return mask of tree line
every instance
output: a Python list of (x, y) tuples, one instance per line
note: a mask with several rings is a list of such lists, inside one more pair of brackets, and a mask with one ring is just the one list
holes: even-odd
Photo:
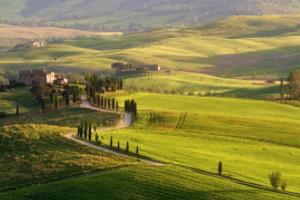
[(112, 78), (103, 78), (96, 76), (98, 75), (92, 74), (94, 75), (86, 76), (86, 92), (89, 98), (91, 99), (95, 99), (96, 95), (96, 93), (115, 92), (119, 90), (123, 90), (123, 81), (122, 79)]
[[(88, 121), (81, 121), (80, 125), (77, 128), (77, 137), (81, 138), (90, 142), (92, 142), (93, 138), (93, 132), (94, 134), (94, 142), (99, 145), (103, 144), (102, 143), (102, 142), (99, 135), (98, 135), (96, 126), (93, 126), (92, 122)], [(110, 137), (109, 148), (113, 149), (117, 148), (118, 152), (119, 151), (121, 150), (121, 145), (119, 140), (118, 139), (117, 146), (114, 146), (114, 141), (112, 136)], [(130, 153), (130, 145), (128, 141), (127, 140), (126, 145), (125, 152), (128, 153)], [(139, 148), (140, 147), (136, 146), (135, 153), (137, 155), (139, 155)]]
[(94, 106), (95, 104), (99, 107), (104, 109), (113, 110), (117, 112), (119, 111), (119, 103), (114, 97), (112, 98), (107, 98), (103, 96), (99, 95), (98, 95), (96, 99), (93, 100)]

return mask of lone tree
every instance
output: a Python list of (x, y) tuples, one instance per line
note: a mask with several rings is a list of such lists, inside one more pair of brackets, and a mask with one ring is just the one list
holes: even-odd
[(279, 188), (277, 187), (280, 187), (282, 183), (282, 174), (279, 172), (273, 172), (273, 173), (269, 175), (269, 178), (271, 186), (276, 190)]
[(20, 114), (19, 104), (17, 104), (16, 107), (16, 115), (19, 116)]
[(111, 135), (110, 140), (110, 148), (114, 147), (113, 146), (113, 137)]
[(92, 124), (90, 121), (89, 126), (89, 130), (88, 137), (89, 141), (91, 141), (92, 135)]
[(118, 141), (118, 147), (117, 147), (119, 151), (120, 149), (120, 141)]
[(139, 147), (137, 145), (136, 150), (136, 155), (139, 155)]
[(288, 180), (284, 179), (281, 184), (281, 187), (282, 191), (285, 191), (287, 186), (287, 181)]
[(126, 152), (129, 153), (129, 142), (127, 142), (126, 147)]
[(295, 100), (299, 98), (300, 98), (300, 70), (293, 70), (290, 74), (288, 78), (289, 83), (289, 87), (290, 97), (291, 99)]
[(59, 95), (55, 94), (54, 101), (54, 106), (56, 110), (58, 107), (58, 96)]
[(219, 161), (218, 166), (218, 173), (221, 177), (222, 176), (223, 170), (223, 166), (222, 161)]

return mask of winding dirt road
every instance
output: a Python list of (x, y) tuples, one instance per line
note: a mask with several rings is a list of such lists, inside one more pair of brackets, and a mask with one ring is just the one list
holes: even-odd
[[(64, 137), (72, 141), (91, 148), (108, 153), (116, 155), (123, 157), (132, 158), (138, 159), (138, 160), (150, 165), (159, 166), (165, 166), (166, 164), (161, 162), (143, 158), (138, 158), (124, 154), (115, 151), (99, 146), (87, 141), (85, 141), (79, 138), (74, 133), (70, 133), (65, 135), (64, 136)], [(80, 107), (83, 108), (93, 110), (95, 111), (108, 113), (119, 114), (123, 116), (123, 113), (119, 112), (116, 112), (109, 110), (93, 107), (87, 99), (86, 97), (81, 97), (81, 103)], [(109, 131), (119, 129), (127, 128), (130, 126), (131, 122), (130, 116), (129, 116), (125, 114), (124, 120), (121, 116), (121, 118), (118, 124), (114, 127), (105, 128), (104, 131)]]

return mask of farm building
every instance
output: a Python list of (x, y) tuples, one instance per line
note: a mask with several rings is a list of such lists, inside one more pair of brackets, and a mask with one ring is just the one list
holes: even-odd
[(28, 86), (33, 86), (40, 85), (51, 84), (55, 83), (58, 84), (63, 85), (68, 83), (68, 80), (66, 79), (61, 75), (56, 74), (53, 72), (47, 72), (47, 70), (43, 69), (36, 69), (32, 70), (28, 70), (22, 71), (19, 73), (19, 81), (25, 85)]
[(32, 43), (32, 47), (35, 48), (40, 48), (45, 46), (45, 43), (41, 41), (35, 41)]

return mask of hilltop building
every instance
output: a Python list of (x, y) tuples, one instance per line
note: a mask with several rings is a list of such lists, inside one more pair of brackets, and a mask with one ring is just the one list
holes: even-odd
[(20, 71), (19, 76), (19, 81), (25, 85), (28, 86), (33, 86), (50, 84), (54, 84), (64, 85), (68, 83), (68, 80), (61, 75), (56, 74), (53, 72), (47, 72), (47, 70), (43, 69), (32, 69), (34, 70), (30, 70)]
[(35, 41), (32, 43), (32, 47), (35, 48), (40, 48), (45, 46), (45, 43), (41, 41)]

